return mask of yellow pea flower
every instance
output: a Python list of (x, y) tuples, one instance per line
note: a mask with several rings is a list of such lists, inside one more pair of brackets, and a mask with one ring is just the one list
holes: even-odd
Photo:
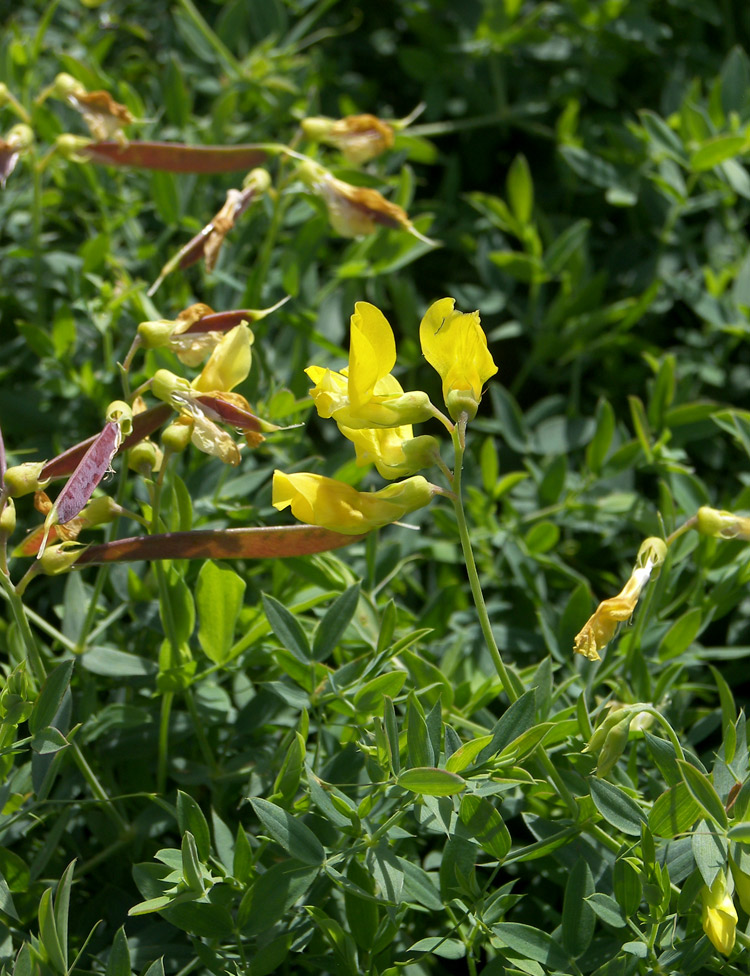
[(350, 347), (348, 368), (338, 372), (315, 366), (310, 367), (305, 371), (316, 385), (310, 390), (320, 417), (332, 417), (340, 425), (350, 429), (387, 428), (422, 422), (434, 416), (436, 412), (426, 393), (420, 391), (404, 392), (399, 382), (391, 373), (396, 361), (396, 350), (393, 332), (383, 313), (369, 302), (357, 302), (350, 323)]
[(724, 873), (720, 871), (710, 889), (706, 885), (702, 890), (702, 924), (705, 933), (717, 951), (726, 956), (730, 955), (735, 943), (736, 928), (738, 917), (732, 898), (727, 889)]
[(276, 469), (273, 478), (272, 504), (278, 511), (290, 506), (293, 515), (301, 521), (345, 534), (361, 534), (399, 520), (409, 513), (429, 503), (436, 489), (421, 476), (415, 476), (375, 492), (360, 492), (345, 483), (308, 472), (302, 472), (288, 475)]
[(666, 554), (666, 546), (662, 539), (651, 537), (644, 541), (640, 547), (635, 567), (629, 579), (620, 593), (613, 597), (602, 601), (577, 636), (574, 643), (574, 651), (592, 661), (597, 661), (601, 659), (599, 654), (613, 638), (619, 624), (630, 619), (634, 611), (640, 595), (654, 568), (661, 564)]
[(369, 161), (393, 146), (394, 140), (394, 132), (392, 126), (372, 114), (359, 114), (336, 120), (324, 117), (309, 117), (302, 120), (301, 127), (307, 137), (339, 149), (348, 161), (356, 165)]
[(428, 434), (414, 438), (411, 425), (394, 428), (366, 429), (354, 430), (339, 424), (339, 431), (354, 444), (358, 466), (363, 466), (372, 462), (381, 476), (388, 480), (411, 475), (424, 468), (432, 466), (439, 454), (439, 446), (437, 440)]
[(487, 347), (486, 337), (481, 327), (479, 312), (463, 313), (455, 309), (455, 299), (446, 298), (433, 303), (423, 318), (420, 327), (420, 342), (426, 359), (440, 375), (443, 383), (443, 396), (450, 415), (456, 421), (463, 411), (472, 419), (476, 414), (484, 385), (498, 370)]
[(246, 379), (250, 371), (251, 363), (251, 349), (254, 339), (253, 333), (245, 323), (240, 323), (224, 335), (213, 350), (201, 373), (191, 384), (193, 389), (203, 392), (221, 391), (227, 393)]

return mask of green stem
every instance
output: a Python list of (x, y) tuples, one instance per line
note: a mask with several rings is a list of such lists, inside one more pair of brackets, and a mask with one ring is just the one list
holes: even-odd
[(21, 598), (5, 575), (0, 574), (0, 584), (11, 606), (14, 618), (22, 638), (25, 647), (28, 660), (39, 684), (45, 680), (47, 674), (39, 648), (30, 627), (23, 602)]
[(505, 693), (511, 703), (517, 701), (519, 696), (497, 646), (484, 599), (472, 547), (464, 510), (461, 489), (463, 459), (465, 448), (465, 435), (466, 419), (462, 419), (453, 429), (452, 436), (455, 454), (455, 468), (452, 485), (455, 496), (454, 505), (460, 538), (470, 586), (483, 635)]
[(604, 846), (608, 848), (611, 852), (616, 854), (620, 852), (621, 844), (614, 838), (596, 824), (590, 823), (586, 823), (583, 827), (584, 831), (597, 840)]
[(193, 722), (193, 726), (199, 746), (205, 762), (213, 773), (217, 772), (218, 766), (205, 733), (201, 719), (197, 709), (194, 696), (191, 688), (186, 688), (184, 692), (185, 700)]
[(118, 812), (109, 796), (104, 789), (88, 763), (76, 742), (72, 741), (70, 745), (75, 762), (95, 797), (104, 804), (104, 808), (116, 824), (122, 834), (127, 834), (130, 828)]
[(169, 736), (169, 720), (174, 696), (174, 692), (165, 692), (162, 697), (161, 704), (157, 768), (157, 793), (164, 794), (166, 790)]

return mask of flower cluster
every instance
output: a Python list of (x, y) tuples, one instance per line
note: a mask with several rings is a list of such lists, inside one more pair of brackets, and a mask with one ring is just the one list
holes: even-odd
[[(439, 443), (432, 435), (413, 436), (413, 425), (436, 417), (452, 432), (454, 424), (437, 409), (424, 391), (405, 391), (392, 372), (397, 359), (393, 330), (380, 310), (366, 302), (358, 302), (350, 322), (349, 364), (339, 371), (314, 365), (305, 370), (314, 384), (310, 392), (320, 417), (334, 419), (341, 433), (354, 444), (358, 465), (373, 463), (384, 479), (407, 478), (374, 493), (362, 493), (343, 483), (306, 472), (288, 475), (278, 471), (274, 474), (273, 503), (278, 510), (289, 507), (298, 519), (344, 533), (358, 534), (394, 521), (427, 504), (439, 489), (416, 472), (440, 462)], [(476, 311), (466, 315), (454, 309), (454, 299), (446, 298), (434, 303), (426, 313), (419, 328), (423, 353), (442, 378), (445, 403), (452, 418), (464, 423), (475, 416), (485, 382), (497, 371)]]

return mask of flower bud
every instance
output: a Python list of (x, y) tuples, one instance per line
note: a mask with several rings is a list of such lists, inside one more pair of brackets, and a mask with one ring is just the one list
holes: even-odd
[(91, 144), (91, 139), (89, 138), (68, 133), (58, 135), (55, 141), (54, 148), (55, 152), (64, 158), (78, 162), (88, 162), (88, 157), (82, 154)]
[(171, 404), (171, 397), (174, 392), (191, 392), (191, 387), (188, 381), (165, 369), (159, 369), (153, 376), (151, 388), (152, 392), (156, 397), (164, 402)]
[(143, 346), (147, 349), (152, 349), (161, 347), (167, 345), (175, 329), (175, 322), (166, 320), (143, 321), (138, 325), (137, 332)]
[(584, 753), (598, 753), (603, 746), (608, 734), (616, 725), (622, 721), (627, 709), (627, 706), (617, 704), (611, 708), (605, 718), (596, 728), (593, 732), (591, 738), (582, 751)]
[(179, 419), (166, 427), (161, 434), (161, 442), (165, 451), (174, 454), (182, 453), (187, 448), (190, 443), (193, 429), (193, 423)]
[(738, 896), (741, 906), (746, 913), (750, 915), (750, 876), (743, 871), (735, 860), (736, 859), (730, 857), (729, 863), (735, 886), (735, 890)]
[(750, 518), (736, 515), (724, 510), (717, 510), (707, 506), (702, 506), (697, 512), (697, 529), (699, 533), (724, 539), (732, 539), (736, 538), (746, 541), (750, 540)]
[(111, 522), (124, 512), (122, 508), (112, 497), (106, 495), (102, 495), (90, 500), (82, 510), (80, 514), (86, 526), (93, 526)]
[(32, 129), (27, 124), (19, 123), (9, 130), (5, 140), (6, 144), (18, 151), (22, 152), (32, 147), (34, 143), (34, 134)]
[(702, 924), (705, 933), (715, 948), (725, 956), (729, 956), (734, 946), (738, 916), (731, 897), (727, 889), (724, 872), (720, 871), (710, 888), (704, 885), (701, 894), (703, 904), (702, 913)]
[(12, 498), (7, 498), (3, 507), (0, 513), (0, 537), (7, 537), (11, 535), (15, 529), (16, 523), (16, 514), (15, 505)]
[(132, 470), (146, 478), (153, 472), (158, 470), (161, 466), (163, 459), (163, 453), (158, 446), (153, 441), (145, 440), (137, 444), (129, 450), (128, 459), (128, 467)]
[(248, 189), (252, 188), (258, 195), (266, 192), (271, 184), (271, 180), (269, 172), (262, 168), (255, 168), (248, 173), (243, 180), (242, 189)]
[(83, 553), (87, 547), (72, 543), (64, 542), (59, 544), (46, 547), (44, 551), (38, 558), (38, 564), (45, 575), (56, 575), (66, 572), (72, 568)]
[(596, 773), (598, 777), (605, 777), (614, 767), (626, 748), (629, 737), (630, 717), (629, 713), (608, 732), (599, 756)]
[(45, 466), (46, 462), (27, 462), (7, 468), (4, 477), (4, 486), (13, 499), (42, 489), (48, 485), (51, 479), (40, 480), (39, 476)]

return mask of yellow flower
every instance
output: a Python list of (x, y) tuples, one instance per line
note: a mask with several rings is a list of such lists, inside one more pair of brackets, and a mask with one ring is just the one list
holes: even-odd
[(439, 452), (438, 440), (428, 434), (413, 438), (412, 425), (407, 425), (395, 428), (363, 429), (356, 430), (339, 425), (340, 432), (354, 444), (358, 465), (363, 466), (372, 462), (381, 476), (388, 480), (411, 475), (422, 469), (433, 465)]
[(705, 933), (715, 948), (725, 956), (729, 956), (734, 946), (738, 916), (731, 896), (727, 890), (724, 873), (720, 871), (710, 889), (706, 885), (702, 890), (702, 924)]
[(660, 565), (666, 554), (666, 546), (662, 539), (651, 537), (643, 542), (639, 550), (635, 568), (621, 592), (614, 597), (602, 601), (574, 640), (574, 651), (595, 662), (601, 659), (599, 654), (613, 638), (619, 623), (629, 620), (633, 613), (640, 595), (654, 568)]
[(370, 114), (360, 114), (336, 120), (323, 117), (310, 117), (302, 120), (301, 127), (308, 138), (333, 146), (341, 151), (347, 160), (356, 165), (370, 160), (392, 147), (394, 140), (393, 126)]
[(420, 342), (426, 359), (440, 375), (443, 383), (443, 396), (450, 415), (455, 420), (465, 411), (471, 420), (476, 414), (484, 385), (498, 370), (487, 347), (486, 337), (480, 325), (479, 312), (462, 313), (454, 308), (455, 299), (445, 298), (436, 302), (428, 309), (420, 324)]
[(337, 372), (315, 366), (305, 370), (316, 386), (310, 390), (320, 417), (331, 417), (341, 426), (356, 430), (360, 429), (397, 427), (422, 422), (435, 415), (435, 410), (426, 393), (419, 391), (404, 393), (399, 381), (390, 373), (396, 361), (396, 348), (392, 329), (383, 315), (375, 306), (365, 302), (357, 302), (351, 320), (349, 364), (347, 369)]
[(435, 491), (435, 487), (420, 476), (415, 476), (375, 492), (360, 492), (345, 483), (311, 473), (303, 472), (288, 475), (278, 470), (274, 472), (272, 504), (278, 511), (290, 506), (293, 515), (301, 521), (345, 534), (361, 534), (401, 519), (407, 514), (429, 503)]
[(221, 391), (227, 392), (233, 389), (247, 378), (251, 364), (251, 347), (254, 340), (253, 333), (246, 324), (242, 323), (225, 334), (213, 350), (201, 373), (191, 384), (193, 389), (203, 392)]

